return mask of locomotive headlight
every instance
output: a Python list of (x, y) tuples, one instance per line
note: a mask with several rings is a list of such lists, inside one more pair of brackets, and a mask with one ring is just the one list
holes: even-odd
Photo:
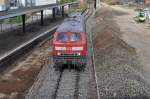
[(66, 47), (55, 47), (55, 50), (66, 50)]
[(75, 51), (83, 50), (83, 47), (72, 47), (72, 50)]
[(82, 55), (79, 53), (78, 53), (77, 52), (78, 56)]
[(61, 55), (61, 53), (57, 53), (57, 55)]

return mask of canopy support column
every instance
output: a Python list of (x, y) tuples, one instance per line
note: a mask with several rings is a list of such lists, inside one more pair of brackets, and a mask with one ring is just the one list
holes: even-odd
[(54, 21), (56, 18), (56, 8), (53, 8), (52, 12), (53, 18)]
[(26, 19), (26, 15), (24, 15), (26, 14), (22, 15), (22, 28), (24, 33), (26, 30), (26, 25), (25, 27), (26, 23), (25, 21), (26, 21), (25, 17)]
[(62, 17), (64, 17), (64, 7), (63, 5), (61, 11), (62, 9)]
[(44, 24), (43, 12), (43, 10), (41, 10), (41, 26), (45, 25)]

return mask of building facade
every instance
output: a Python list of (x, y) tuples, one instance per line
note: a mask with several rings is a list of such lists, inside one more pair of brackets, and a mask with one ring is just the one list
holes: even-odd
[(58, 1), (56, 0), (0, 0), (0, 11), (2, 11), (10, 9), (16, 9), (22, 7), (27, 7), (34, 6), (45, 5), (55, 3)]
[(9, 0), (0, 0), (0, 11), (7, 10), (9, 7)]
[(145, 0), (145, 4), (148, 5), (150, 5), (150, 0)]

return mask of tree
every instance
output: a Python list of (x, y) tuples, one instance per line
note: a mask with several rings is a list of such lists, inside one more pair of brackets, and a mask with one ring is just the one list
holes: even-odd
[(61, 4), (72, 2), (78, 1), (76, 0), (59, 0), (61, 1), (57, 1)]

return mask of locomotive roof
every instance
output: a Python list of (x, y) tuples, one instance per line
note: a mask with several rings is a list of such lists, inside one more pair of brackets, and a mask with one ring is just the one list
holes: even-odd
[(65, 19), (63, 23), (58, 27), (57, 32), (84, 32), (85, 31), (84, 28), (84, 18), (81, 14), (77, 13), (78, 14), (73, 14), (70, 16), (68, 17), (70, 18)]

